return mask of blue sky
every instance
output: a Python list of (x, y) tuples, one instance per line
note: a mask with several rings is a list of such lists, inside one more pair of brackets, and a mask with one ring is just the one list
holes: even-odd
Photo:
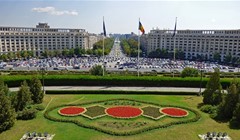
[(112, 1), (114, 0), (102, 1), (98, 0), (92, 1), (84, 1), (76, 0), (72, 1), (58, 0), (44, 0), (40, 1), (32, 0), (0, 0), (0, 26), (34, 27), (39, 22), (47, 22), (51, 27), (58, 28), (78, 28), (85, 29), (91, 33), (98, 33), (102, 32), (102, 19), (104, 15), (107, 33), (138, 33), (138, 21), (141, 17), (141, 22), (145, 29), (146, 33), (154, 28), (165, 29), (173, 29), (174, 27), (175, 17), (178, 17), (177, 29), (240, 29), (240, 1), (198, 1), (194, 0), (186, 1), (182, 0), (174, 1), (139, 1), (135, 0), (127, 1)]

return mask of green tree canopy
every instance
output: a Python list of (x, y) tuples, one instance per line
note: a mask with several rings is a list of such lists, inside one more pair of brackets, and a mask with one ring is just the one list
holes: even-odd
[(219, 106), (218, 113), (218, 115), (217, 115), (219, 119), (228, 120), (229, 120), (233, 117), (233, 113), (235, 109), (238, 102), (239, 90), (239, 83), (237, 83), (235, 79), (234, 79), (230, 86), (227, 90), (227, 92), (228, 94), (224, 97), (222, 102)]
[[(104, 41), (104, 55), (106, 55), (110, 53), (111, 49), (112, 48), (114, 43), (114, 39), (112, 38), (108, 38), (104, 39)], [(97, 52), (103, 51), (102, 48), (103, 50), (103, 40), (100, 40), (94, 44), (93, 47), (93, 52), (96, 52), (95, 50), (99, 50)], [(99, 53), (93, 53), (98, 56), (102, 56), (102, 52), (101, 54)]]
[(0, 132), (4, 131), (10, 128), (14, 125), (16, 119), (16, 115), (14, 110), (11, 106), (11, 104), (8, 98), (5, 94), (3, 90), (0, 90)]
[[(101, 65), (97, 65), (93, 66), (90, 70), (90, 73), (93, 75), (98, 75), (99, 76), (103, 75), (103, 69)], [(104, 70), (105, 70), (105, 69), (104, 68)]]
[(29, 86), (28, 86), (26, 81), (24, 81), (21, 83), (21, 87), (20, 87), (18, 92), (17, 93), (17, 98), (16, 96), (17, 101), (16, 102), (15, 111), (21, 111), (28, 105), (32, 102), (30, 89)]
[(231, 127), (240, 128), (240, 104), (239, 102), (236, 106), (236, 107), (233, 113), (233, 117), (230, 121), (230, 125)]
[(35, 76), (30, 80), (29, 87), (30, 87), (30, 91), (32, 94), (32, 100), (33, 102), (38, 104), (41, 103), (42, 103), (44, 97), (44, 93), (43, 93), (41, 81)]
[(7, 95), (9, 94), (9, 89), (7, 85), (6, 86), (4, 82), (1, 78), (0, 81), (0, 90), (3, 90), (4, 94)]
[(211, 75), (210, 79), (207, 84), (206, 88), (203, 92), (203, 102), (204, 104), (217, 105), (221, 103), (222, 99), (222, 87), (220, 83), (220, 73), (218, 69), (215, 69), (215, 72)]
[(198, 70), (194, 68), (186, 67), (185, 67), (181, 73), (181, 77), (197, 77), (198, 75)]

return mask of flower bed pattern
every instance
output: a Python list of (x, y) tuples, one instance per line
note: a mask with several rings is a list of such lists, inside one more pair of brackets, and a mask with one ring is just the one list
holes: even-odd
[(113, 117), (116, 118), (132, 118), (140, 116), (142, 114), (142, 110), (141, 109), (130, 106), (117, 106), (115, 107), (111, 107), (106, 109), (105, 111), (108, 115)]
[(148, 123), (146, 122), (100, 122), (97, 124), (103, 127), (107, 127), (108, 128), (120, 130), (133, 129), (142, 127), (148, 125)]
[[(121, 99), (117, 99), (101, 100), (102, 101), (87, 102), (79, 104), (75, 104), (70, 106), (69, 104), (65, 105), (61, 105), (50, 108), (45, 111), (44, 117), (50, 120), (57, 122), (65, 122), (72, 123), (84, 128), (87, 128), (112, 135), (121, 136), (126, 136), (138, 134), (149, 131), (150, 130), (170, 127), (171, 126), (185, 124), (195, 122), (199, 120), (201, 116), (198, 112), (190, 108), (179, 106), (166, 105), (155, 103), (145, 101), (141, 101), (130, 99)], [(135, 118), (131, 120), (127, 120), (119, 119), (105, 118), (103, 117), (98, 119), (94, 119), (86, 121), (86, 118), (82, 116), (86, 116), (84, 111), (80, 113), (80, 115), (76, 117), (68, 119), (69, 118), (58, 115), (54, 115), (54, 114), (62, 112), (67, 108), (72, 108), (80, 106), (87, 111), (88, 108), (93, 111), (94, 110), (99, 111), (98, 109), (108, 108), (113, 108), (113, 105), (105, 105), (105, 103), (111, 101), (116, 102), (128, 102), (132, 101), (142, 105), (138, 106), (116, 106), (119, 107), (123, 107), (134, 108), (139, 111), (140, 110), (140, 115), (137, 114), (136, 117), (143, 115), (144, 111), (140, 109), (142, 108), (149, 110), (156, 108), (162, 108), (163, 112), (172, 108), (176, 110), (180, 110), (188, 113), (184, 113), (180, 115), (186, 115), (187, 116), (178, 120), (176, 116), (164, 115), (164, 119), (159, 120), (155, 119), (154, 121), (143, 117)], [(148, 114), (150, 118), (150, 113), (145, 112), (145, 115)], [(132, 119), (129, 116), (125, 118)], [(104, 109), (105, 113), (107, 113), (106, 109)], [(158, 114), (162, 110), (158, 110)], [(185, 114), (191, 113), (191, 115), (187, 115)], [(156, 117), (156, 114), (151, 116)], [(66, 116), (71, 116), (70, 114)], [(119, 118), (118, 116), (114, 118)], [(176, 118), (169, 118), (174, 117)]]
[(84, 113), (82, 115), (91, 119), (94, 119), (105, 116), (106, 115), (105, 110), (105, 108), (101, 106), (97, 106), (99, 105), (95, 106), (92, 106), (85, 109), (88, 110)]
[(170, 107), (165, 107), (167, 108), (163, 108), (159, 111), (162, 113), (172, 117), (184, 117), (188, 115), (188, 111), (178, 108)]
[(85, 108), (74, 106), (68, 106), (70, 107), (65, 107), (59, 110), (58, 112), (60, 115), (67, 116), (75, 116), (80, 115), (80, 114), (85, 112), (87, 110)]
[(149, 118), (156, 120), (161, 118), (161, 117), (165, 116), (165, 115), (159, 112), (159, 108), (151, 106), (147, 106), (147, 107), (140, 108), (143, 110), (143, 114), (142, 115)]

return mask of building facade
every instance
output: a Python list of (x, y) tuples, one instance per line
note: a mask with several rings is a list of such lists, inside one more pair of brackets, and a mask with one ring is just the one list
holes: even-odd
[(173, 38), (173, 30), (160, 30), (156, 29), (158, 30), (151, 30), (149, 34), (148, 35), (147, 51), (148, 55), (151, 51), (153, 51), (157, 49), (165, 49), (169, 51), (170, 52), (174, 52), (174, 47), (176, 52), (176, 50), (183, 51), (185, 54), (185, 58), (188, 59), (196, 58), (200, 56), (205, 58), (209, 60), (213, 59), (214, 55), (214, 54), (218, 53), (221, 57), (221, 61), (223, 61), (225, 57), (225, 56), (230, 55), (233, 57), (239, 58), (240, 56), (240, 30), (178, 30), (177, 29), (176, 34)]
[(104, 38), (103, 37), (102, 35), (93, 34), (89, 34), (88, 37), (88, 49), (93, 49), (94, 44), (100, 40)]
[(21, 51), (31, 51), (35, 54), (34, 55), (38, 56), (43, 52), (46, 50), (63, 50), (64, 48), (69, 49), (77, 47), (80, 47), (86, 49), (90, 49), (90, 48), (89, 44), (93, 44), (91, 43), (93, 42), (89, 43), (89, 35), (84, 29), (77, 29), (55, 28), (50, 28), (47, 23), (40, 23), (35, 27), (37, 28), (15, 27), (0, 27), (0, 54), (12, 52), (15, 53)]

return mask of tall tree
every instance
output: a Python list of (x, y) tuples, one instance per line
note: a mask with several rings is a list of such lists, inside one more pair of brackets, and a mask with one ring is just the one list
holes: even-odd
[(7, 85), (6, 86), (4, 82), (1, 78), (0, 81), (0, 90), (3, 90), (4, 94), (7, 95), (9, 94), (9, 89)]
[(232, 62), (232, 56), (233, 55), (229, 54), (225, 56), (224, 59), (224, 63), (227, 63), (228, 64)]
[(211, 75), (210, 79), (207, 84), (206, 88), (203, 93), (203, 103), (206, 104), (217, 105), (221, 103), (222, 99), (222, 87), (220, 83), (220, 73), (218, 69), (215, 69), (215, 72)]
[(16, 115), (14, 110), (11, 106), (11, 104), (8, 98), (5, 94), (3, 90), (0, 90), (0, 132), (4, 131), (10, 128), (14, 125), (16, 119)]
[(36, 77), (32, 77), (32, 79), (31, 79), (29, 84), (30, 90), (30, 91), (32, 94), (32, 96), (31, 96), (34, 103), (38, 103), (36, 104), (42, 103), (44, 95), (44, 93), (42, 89), (42, 85), (40, 80)]
[(65, 57), (67, 57), (69, 52), (69, 49), (68, 51), (65, 47), (62, 51), (62, 55)]
[(236, 107), (233, 113), (233, 117), (230, 121), (230, 125), (231, 127), (235, 127), (240, 128), (240, 101), (236, 106)]
[(217, 53), (214, 53), (213, 57), (213, 61), (217, 62), (221, 62), (221, 57), (220, 53), (216, 52)]
[(236, 107), (238, 100), (238, 91), (239, 93), (237, 86), (238, 86), (240, 85), (236, 82), (235, 78), (228, 89), (227, 88), (228, 93), (225, 97), (220, 105), (219, 104), (218, 118), (226, 120), (230, 120), (233, 116), (233, 113)]
[(18, 92), (17, 93), (17, 98), (16, 96), (17, 101), (16, 102), (15, 111), (21, 111), (28, 105), (32, 102), (31, 97), (31, 93), (26, 81), (24, 81), (21, 83), (21, 87), (20, 87)]

